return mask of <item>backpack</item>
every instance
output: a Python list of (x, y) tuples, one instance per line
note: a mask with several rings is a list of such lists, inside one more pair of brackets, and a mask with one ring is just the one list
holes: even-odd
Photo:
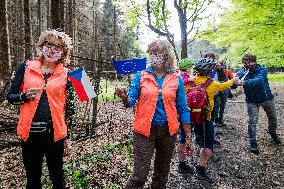
[(199, 125), (203, 124), (206, 119), (207, 115), (208, 108), (209, 102), (208, 95), (206, 91), (205, 90), (213, 81), (212, 79), (208, 78), (204, 84), (199, 87), (198, 87), (193, 83), (195, 82), (190, 82), (190, 88), (187, 92), (187, 96), (186, 94), (188, 106), (190, 109), (190, 113), (191, 121), (193, 124), (197, 124)]

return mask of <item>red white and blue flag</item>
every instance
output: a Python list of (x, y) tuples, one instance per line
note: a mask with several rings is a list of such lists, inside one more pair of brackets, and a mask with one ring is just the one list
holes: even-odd
[(84, 69), (83, 68), (79, 68), (71, 72), (68, 72), (68, 77), (72, 83), (78, 96), (80, 101), (83, 102), (93, 98), (96, 97), (96, 94), (92, 85)]

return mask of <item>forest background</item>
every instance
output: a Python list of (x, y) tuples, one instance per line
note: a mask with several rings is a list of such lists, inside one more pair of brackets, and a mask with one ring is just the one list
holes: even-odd
[[(74, 157), (68, 160), (66, 167), (69, 185), (78, 188), (117, 186), (119, 188), (131, 170), (131, 142), (130, 138), (131, 124), (130, 114), (114, 101), (113, 88), (118, 85), (128, 85), (131, 75), (116, 75), (110, 58), (123, 59), (129, 59), (147, 56), (145, 51), (148, 42), (156, 38), (166, 39), (173, 45), (177, 59), (189, 58), (196, 60), (208, 51), (214, 52), (234, 70), (238, 70), (242, 65), (241, 60), (243, 53), (248, 52), (256, 55), (258, 63), (269, 69), (269, 78), (271, 82), (276, 82), (280, 87), (274, 88), (277, 94), (283, 93), (284, 71), (284, 0), (278, 0), (147, 0), (143, 1), (135, 0), (1, 0), (0, 5), (0, 101), (1, 105), (0, 118), (0, 146), (5, 153), (1, 156), (1, 164), (9, 164), (8, 168), (4, 166), (3, 170), (9, 170), (23, 176), (23, 169), (20, 161), (10, 162), (5, 158), (6, 153), (13, 154), (19, 158), (19, 142), (15, 135), (15, 131), (17, 120), (17, 108), (9, 106), (5, 99), (12, 75), (20, 61), (35, 59), (35, 45), (41, 32), (49, 28), (64, 31), (71, 37), (74, 48), (71, 54), (71, 64), (67, 66), (71, 70), (80, 67), (84, 67), (93, 83), (95, 90), (100, 96), (86, 103), (77, 103), (76, 124), (73, 139), (77, 145)], [(118, 146), (121, 152), (125, 152), (128, 159), (124, 160), (119, 159), (120, 155), (114, 155), (123, 168), (121, 178), (111, 172), (106, 175), (104, 182), (100, 180), (104, 178), (99, 171), (103, 171), (106, 165), (106, 160)], [(8, 180), (1, 176), (0, 183), (9, 188), (18, 188), (24, 185), (16, 182), (17, 175), (5, 174)], [(121, 125), (128, 128), (126, 133), (111, 128), (115, 125)], [(115, 130), (116, 134), (112, 136), (107, 135), (100, 143), (100, 138), (104, 132), (111, 133)], [(83, 147), (93, 139), (100, 144), (94, 146)], [(283, 96), (279, 95), (279, 102), (276, 106), (283, 104)], [(90, 178), (90, 174), (97, 171), (97, 177)], [(90, 163), (96, 163), (94, 167), (90, 168)], [(46, 187), (51, 184), (46, 180)], [(283, 117), (283, 111), (279, 115)], [(120, 115), (116, 115), (118, 111)]]

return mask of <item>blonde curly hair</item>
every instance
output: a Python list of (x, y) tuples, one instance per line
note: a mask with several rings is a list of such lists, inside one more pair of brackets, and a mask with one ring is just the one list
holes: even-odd
[(162, 40), (158, 39), (151, 42), (148, 46), (147, 53), (154, 52), (152, 51), (157, 52), (163, 54), (164, 54), (165, 61), (166, 67), (165, 65), (166, 71), (169, 68), (175, 68), (177, 64), (176, 55), (175, 57), (174, 49), (170, 42), (166, 40)]
[(65, 32), (61, 32), (53, 29), (54, 30), (46, 30), (42, 32), (36, 45), (36, 49), (37, 57), (38, 60), (43, 60), (43, 58), (42, 49), (46, 42), (50, 42), (61, 47), (63, 51), (63, 55), (62, 56), (58, 62), (59, 63), (61, 63), (65, 65), (69, 64), (70, 60), (70, 53), (73, 47), (72, 44), (72, 40)]

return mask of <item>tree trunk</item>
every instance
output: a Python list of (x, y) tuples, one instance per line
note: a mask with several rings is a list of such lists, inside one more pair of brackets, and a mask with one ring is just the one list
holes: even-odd
[(71, 52), (71, 69), (73, 69), (73, 65), (77, 65), (77, 59), (78, 58), (74, 57), (78, 55), (78, 47), (77, 30), (78, 30), (77, 23), (76, 5), (76, 0), (68, 0), (68, 24), (66, 24), (66, 32), (72, 39), (73, 48)]
[(187, 58), (187, 9), (186, 7), (182, 8), (181, 8), (177, 2), (176, 0), (175, 3), (175, 7), (177, 11), (179, 20), (181, 36), (181, 59)]
[[(20, 11), (19, 9), (20, 13), (19, 20), (20, 28), (19, 35), (18, 33), (19, 37), (18, 40), (19, 40), (18, 44), (19, 50), (18, 48), (19, 52), (19, 60), (25, 60), (25, 21), (24, 4), (24, 0), (20, 0), (19, 3), (20, 1)], [(17, 63), (18, 65), (18, 62)]]
[(187, 26), (186, 15), (184, 15), (181, 17), (179, 16), (180, 27), (181, 35), (181, 59), (187, 58)]
[(51, 25), (53, 29), (57, 29), (60, 28), (60, 13), (59, 15), (60, 11), (60, 0), (51, 0)]
[(47, 19), (46, 17), (47, 21), (47, 28), (52, 28), (52, 26), (50, 18), (50, 14), (51, 10), (50, 12), (51, 7), (51, 3), (50, 0), (47, 0)]
[(5, 83), (9, 81), (9, 78), (11, 70), (11, 66), (10, 47), (9, 35), (8, 20), (8, 15), (7, 4), (7, 0), (3, 0), (1, 1), (0, 2), (0, 74), (1, 72), (0, 81), (0, 86), (3, 86), (5, 81)]
[(38, 33), (38, 38), (40, 36), (42, 27), (42, 22), (41, 7), (41, 0), (38, 0), (37, 3), (37, 8), (38, 22), (38, 29), (37, 27)]
[(65, 22), (63, 21), (65, 21), (64, 16), (64, 10), (65, 0), (61, 0), (60, 2), (59, 13), (59, 17), (60, 21), (59, 24), (59, 28), (63, 30), (61, 31), (64, 31)]
[[(97, 26), (98, 22), (98, 18), (97, 14), (95, 10), (95, 6), (97, 5), (96, 0), (93, 0), (93, 26), (92, 30), (93, 42), (93, 56), (92, 56), (94, 60), (97, 60), (98, 54), (97, 56), (98, 48), (97, 41), (98, 43), (98, 28)], [(92, 123), (90, 133), (95, 133), (95, 128), (97, 120), (97, 110), (98, 100), (98, 96), (92, 99), (93, 104), (92, 117)], [(94, 78), (93, 83), (96, 87), (96, 80), (100, 80), (98, 77), (98, 70), (97, 65), (98, 65), (96, 61), (94, 61), (93, 64), (93, 78)], [(95, 88), (95, 92), (99, 90)]]
[(25, 59), (28, 60), (32, 59), (32, 55), (31, 36), (32, 32), (31, 31), (31, 19), (30, 4), (30, 0), (24, 0), (24, 15), (25, 31)]

